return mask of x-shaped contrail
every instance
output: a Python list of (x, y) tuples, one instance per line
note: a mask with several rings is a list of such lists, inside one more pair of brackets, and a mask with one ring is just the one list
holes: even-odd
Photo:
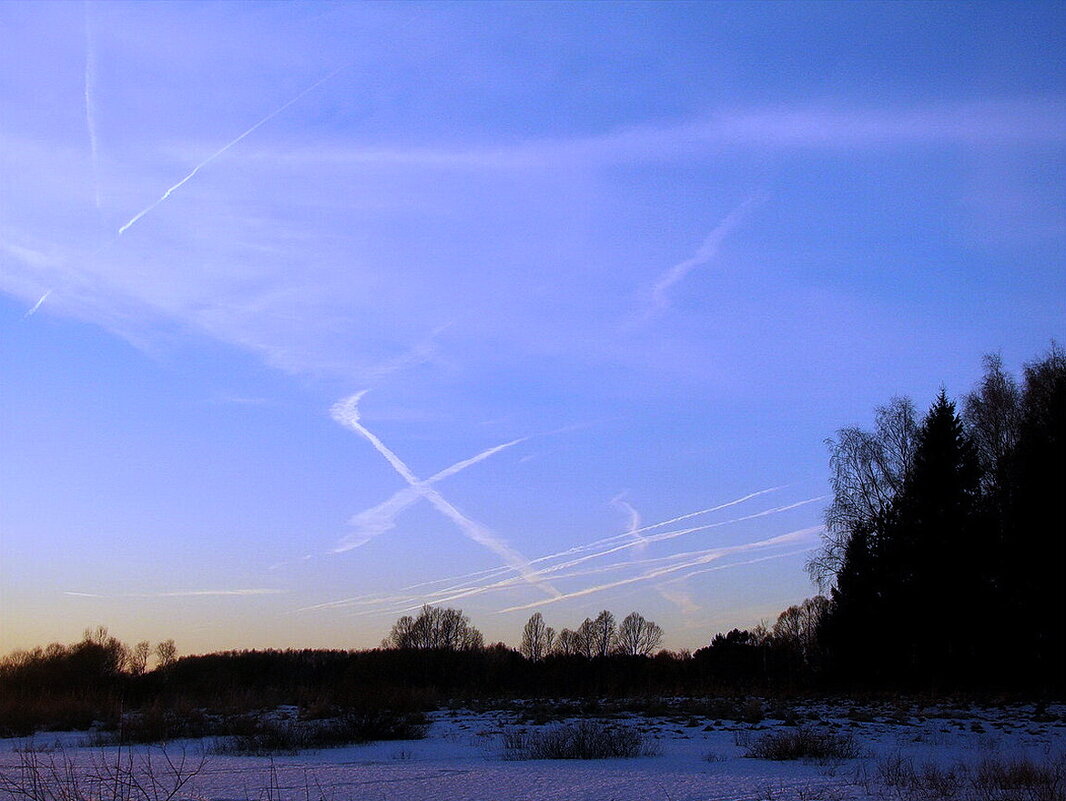
[[(366, 438), (371, 444), (409, 485), (409, 490), (402, 491), (369, 512), (385, 512), (394, 514), (419, 497), (424, 498), (455, 524), (465, 536), (498, 555), (527, 582), (540, 588), (551, 597), (557, 597), (562, 594), (547, 581), (539, 578), (530, 568), (528, 559), (505, 543), (484, 525), (467, 517), (445, 498), (432, 486), (437, 480), (458, 471), (483, 455), (451, 467), (428, 480), (420, 480), (400, 458), (360, 422), (358, 403), (367, 390), (363, 390), (335, 404), (330, 412), (334, 420)], [(508, 445), (492, 450), (497, 451)]]

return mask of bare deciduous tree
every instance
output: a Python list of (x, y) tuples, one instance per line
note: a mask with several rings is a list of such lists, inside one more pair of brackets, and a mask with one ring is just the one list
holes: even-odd
[(578, 628), (576, 632), (576, 640), (577, 652), (584, 657), (591, 659), (596, 655), (596, 640), (595, 625), (592, 619), (586, 618)]
[(908, 398), (896, 397), (876, 410), (875, 431), (871, 432), (855, 427), (839, 430), (836, 439), (826, 440), (830, 451), (831, 486), (834, 498), (825, 513), (826, 527), (822, 548), (806, 565), (811, 578), (823, 590), (832, 584), (842, 565), (845, 550), (854, 533), (868, 530), (887, 513), (893, 500), (902, 488), (913, 460), (917, 440), (918, 422), (914, 404)]
[(616, 652), (632, 656), (646, 656), (660, 646), (663, 636), (663, 631), (656, 623), (647, 620), (637, 612), (632, 612), (622, 621), (616, 636)]
[(774, 640), (792, 649), (801, 656), (804, 664), (810, 664), (817, 642), (818, 626), (828, 610), (829, 600), (823, 596), (819, 595), (805, 600), (801, 604), (791, 606), (780, 614), (771, 631)]
[(591, 650), (593, 656), (605, 657), (611, 653), (615, 645), (616, 627), (615, 618), (609, 610), (602, 610), (592, 624), (592, 639)]
[(973, 440), (982, 472), (982, 487), (988, 494), (997, 494), (1006, 485), (1009, 458), (1017, 446), (1021, 413), (1022, 394), (1014, 378), (1003, 370), (1001, 357), (990, 353), (984, 357), (985, 373), (977, 390), (966, 396), (963, 416), (967, 431)]
[(151, 654), (151, 644), (147, 641), (140, 641), (129, 650), (127, 658), (129, 672), (133, 675), (141, 675), (145, 673), (147, 669), (147, 665)]
[(553, 652), (560, 655), (567, 656), (573, 656), (581, 654), (580, 639), (576, 632), (568, 628), (564, 628), (559, 633), (555, 641)]
[(552, 647), (555, 637), (555, 631), (544, 623), (541, 613), (537, 612), (529, 620), (524, 627), (522, 639), (519, 649), (524, 656), (534, 662), (540, 661), (551, 652)]
[(382, 647), (404, 649), (408, 648), (421, 649), (435, 649), (457, 651), (481, 649), (484, 645), (483, 635), (470, 624), (469, 618), (457, 609), (432, 607), (427, 604), (420, 611), (417, 617), (403, 616), (394, 624), (390, 633), (383, 641)]
[(173, 639), (167, 639), (157, 644), (155, 651), (157, 662), (157, 668), (164, 668), (175, 662), (177, 658), (177, 651), (175, 643)]

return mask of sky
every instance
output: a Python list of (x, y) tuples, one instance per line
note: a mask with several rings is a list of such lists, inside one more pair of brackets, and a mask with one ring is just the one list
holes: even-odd
[(374, 648), (397, 618), (427, 603), (462, 609), (489, 640), (515, 645), (530, 614), (561, 630), (605, 609), (658, 621), (670, 648), (700, 648), (717, 632), (757, 624), (815, 593), (803, 566), (818, 545), (829, 488), (826, 439), (845, 426), (870, 426), (875, 407), (900, 394), (926, 409), (942, 386), (957, 399), (972, 387), (989, 352), (1015, 372), (1066, 337), (1066, 6), (1060, 3), (121, 3), (0, 3), (0, 652), (78, 637), (100, 623), (124, 641), (175, 639), (180, 654), (253, 647)]

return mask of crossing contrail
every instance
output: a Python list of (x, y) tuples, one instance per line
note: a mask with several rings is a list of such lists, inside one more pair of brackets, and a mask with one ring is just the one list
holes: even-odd
[(319, 86), (332, 78), (345, 69), (347, 65), (338, 68), (306, 88), (282, 105), (263, 118), (197, 165), (183, 178), (165, 191), (161, 197), (133, 217), (118, 229), (118, 235), (124, 234), (129, 228), (171, 196), (171, 194), (190, 180), (204, 167), (222, 155), (266, 123), (284, 111)]
[(348, 523), (357, 529), (343, 538), (333, 550), (333, 553), (342, 553), (365, 544), (375, 537), (395, 527), (395, 518), (409, 506), (423, 498), (421, 488), (430, 486), (455, 474), (508, 448), (526, 441), (529, 437), (524, 437), (487, 449), (472, 457), (457, 463), (441, 471), (415, 486), (410, 486), (398, 491), (381, 503), (352, 517)]
[(420, 481), (403, 461), (359, 421), (358, 402), (367, 391), (363, 390), (335, 404), (331, 411), (334, 420), (363, 436), (410, 486), (448, 518), (470, 539), (497, 554), (529, 583), (540, 588), (550, 596), (559, 596), (559, 592), (547, 582), (539, 579), (530, 569), (528, 560), (497, 537), (492, 531), (482, 524), (467, 517), (439, 493), (425, 482)]

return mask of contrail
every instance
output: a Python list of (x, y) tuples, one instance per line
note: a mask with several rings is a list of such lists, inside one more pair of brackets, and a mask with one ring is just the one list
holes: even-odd
[(526, 441), (529, 437), (523, 437), (488, 449), (472, 457), (457, 463), (448, 468), (413, 486), (400, 490), (378, 505), (355, 515), (348, 522), (358, 529), (345, 536), (331, 552), (342, 553), (365, 544), (375, 537), (395, 527), (395, 518), (407, 507), (423, 498), (422, 488), (428, 487), (455, 474), (508, 448)]
[(84, 75), (84, 99), (87, 129), (91, 153), (91, 161), (94, 189), (94, 199), (97, 210), (101, 211), (101, 202), (99, 176), (98, 141), (94, 104), (94, 95), (96, 80), (96, 52), (90, 22), (90, 0), (85, 0), (84, 5), (85, 48), (86, 56)]
[[(504, 581), (493, 581), (499, 577), (511, 572), (511, 567), (496, 567), (400, 587), (399, 593), (415, 593), (407, 596), (385, 596), (366, 594), (300, 608), (296, 612), (343, 607), (373, 605), (379, 603), (405, 603), (428, 599), (432, 602), (437, 598), (458, 592), (486, 587), (494, 589), (510, 586)], [(636, 529), (637, 534), (658, 529), (671, 524), (734, 506), (782, 488), (778, 486), (753, 492), (732, 500), (710, 507), (681, 515)], [(528, 561), (531, 566), (582, 553), (626, 539), (631, 543), (634, 531), (628, 531), (620, 535), (614, 535)], [(807, 500), (778, 507), (738, 518), (676, 531), (663, 532), (656, 541), (769, 515), (812, 502)], [(536, 571), (536, 575), (547, 575), (614, 552), (619, 549), (611, 548), (564, 563), (543, 567)], [(423, 589), (447, 583), (452, 584), (426, 593)], [(456, 470), (457, 464), (442, 473)], [(410, 487), (400, 493), (410, 492)], [(476, 579), (482, 583), (472, 584)]]
[[(628, 541), (608, 549), (587, 555), (562, 563), (539, 569), (532, 574), (538, 577), (551, 576), (553, 580), (584, 575), (593, 575), (635, 564), (631, 561), (620, 562), (586, 571), (560, 574), (563, 570), (633, 547), (638, 543)], [(649, 538), (648, 541), (653, 542), (671, 539), (690, 533), (766, 516), (795, 508), (821, 498), (816, 498), (773, 509), (736, 519), (687, 529), (662, 533)], [(512, 586), (516, 583), (514, 578), (508, 578), (486, 585), (475, 585), (471, 587), (455, 587), (453, 593), (443, 598), (438, 597), (437, 602), (450, 601)], [(712, 551), (716, 552), (721, 550), (729, 554), (748, 545), (719, 547), (702, 551), (679, 554), (642, 561), (646, 564), (670, 561)], [(434, 597), (450, 591), (446, 589), (436, 592)]]
[(634, 539), (638, 552), (643, 553), (647, 547), (647, 540), (640, 532), (640, 528), (642, 520), (638, 511), (628, 502), (624, 499), (624, 493), (614, 497), (610, 503), (626, 513), (629, 519), (626, 534), (631, 535)]
[[(638, 556), (645, 554), (648, 547), (648, 540), (641, 534), (636, 532), (640, 528), (642, 520), (639, 512), (634, 506), (625, 500), (621, 493), (612, 500), (612, 504), (626, 512), (629, 518), (628, 530), (633, 536), (637, 544), (631, 559), (636, 560)], [(678, 607), (683, 614), (689, 614), (699, 609), (698, 605), (692, 600), (691, 595), (680, 589), (668, 592), (662, 585), (654, 587), (657, 593), (666, 600)]]
[(495, 553), (528, 582), (542, 589), (551, 597), (561, 594), (548, 583), (541, 581), (530, 571), (527, 559), (498, 538), (485, 526), (465, 516), (436, 490), (420, 481), (401, 459), (370, 431), (359, 422), (358, 401), (365, 394), (365, 390), (335, 404), (331, 411), (334, 420), (366, 438), (404, 480), (458, 527), (468, 538)]
[(306, 88), (282, 105), (260, 120), (224, 146), (194, 167), (188, 174), (175, 184), (166, 190), (160, 198), (137, 214), (126, 223), (118, 229), (118, 236), (122, 234), (143, 217), (162, 203), (175, 191), (195, 176), (200, 170), (223, 154), (259, 128), (322, 84), (329, 80), (345, 69), (347, 65), (338, 68)]
[(693, 256), (675, 265), (663, 273), (653, 286), (651, 296), (651, 306), (647, 312), (646, 317), (652, 316), (669, 305), (667, 291), (675, 284), (681, 281), (696, 268), (709, 262), (716, 257), (723, 241), (743, 220), (754, 203), (761, 199), (761, 195), (751, 195), (731, 211), (710, 233)]
[(52, 292), (50, 288), (42, 295), (32, 307), (25, 312), (22, 319), (26, 319), (32, 316), (37, 312), (44, 302)]
[[(602, 574), (636, 566), (665, 565), (669, 566), (667, 573), (701, 564), (703, 562), (689, 562), (677, 567), (673, 564), (681, 560), (704, 557), (709, 554), (727, 555), (754, 548), (778, 544), (822, 530), (821, 526), (793, 532), (770, 539), (730, 546), (722, 546), (636, 561), (627, 560), (584, 570), (562, 572), (583, 563), (634, 546), (629, 543), (563, 563), (542, 568), (532, 574), (538, 578), (548, 576), (553, 580), (578, 578)], [(516, 587), (522, 579), (511, 576), (487, 584), (459, 585), (441, 589), (423, 596), (397, 596), (385, 598), (380, 601), (400, 604), (384, 611), (406, 611), (417, 608), (425, 602), (444, 603)], [(807, 500), (729, 521), (656, 535), (656, 539), (670, 539), (691, 532), (764, 516), (800, 506), (811, 501)], [(321, 604), (314, 608), (357, 605), (359, 598), (332, 604)], [(654, 578), (664, 574), (661, 570), (644, 578)]]
[[(570, 597), (578, 597), (614, 587), (652, 579), (705, 564), (733, 554), (789, 543), (821, 530), (821, 526), (795, 531), (769, 538), (731, 546), (721, 546), (635, 562), (627, 561), (618, 562), (587, 570), (574, 571), (553, 577), (567, 579), (599, 575), (641, 565), (650, 566), (642, 575), (568, 593), (558, 599), (549, 599), (502, 610), (504, 612), (530, 608)], [(509, 578), (496, 583), (444, 596), (435, 595), (432, 602), (443, 603), (513, 587), (517, 579)], [(419, 608), (417, 604), (409, 608)], [(558, 566), (558, 570), (567, 566)]]
[(684, 563), (648, 571), (642, 575), (579, 590), (556, 597), (536, 601), (499, 610), (502, 613), (521, 611), (572, 598), (579, 597), (638, 582), (658, 578), (665, 575), (709, 563), (732, 553), (767, 547), (794, 541), (822, 527), (815, 527), (794, 532), (732, 548), (715, 549)]
[[(699, 516), (735, 506), (762, 495), (779, 490), (781, 485), (753, 492), (732, 500), (711, 507), (680, 515), (670, 519), (639, 528), (633, 532), (628, 531), (620, 535), (614, 535), (530, 560), (529, 565), (539, 564), (579, 553), (585, 553), (598, 547), (628, 538), (634, 533), (639, 534)], [(469, 586), (469, 582), (476, 579), (489, 580), (510, 572), (510, 567), (503, 568), (491, 568), (460, 575), (423, 582), (401, 588), (400, 592), (408, 592), (451, 582), (451, 586), (434, 591), (431, 595), (437, 595), (461, 590)], [(710, 525), (711, 527), (725, 525), (750, 519), (749, 517), (744, 517)], [(364, 595), (346, 599), (349, 603), (359, 601), (372, 596)], [(703, 527), (683, 530), (675, 536), (702, 530)], [(768, 510), (755, 516), (763, 516), (776, 510)]]

